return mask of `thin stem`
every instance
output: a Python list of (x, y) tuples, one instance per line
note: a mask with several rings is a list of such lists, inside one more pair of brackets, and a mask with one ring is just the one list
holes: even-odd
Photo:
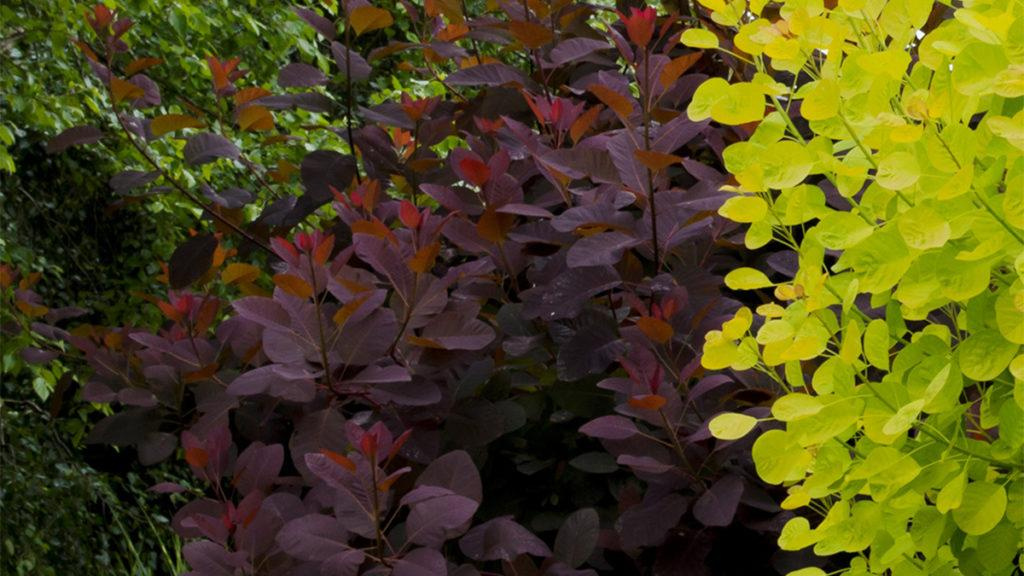
[[(661, 271), (661, 259), (658, 230), (658, 224), (653, 174), (650, 167), (646, 167), (648, 194), (648, 200), (650, 204), (652, 232), (653, 255), (655, 266), (655, 276)], [(650, 50), (645, 48), (644, 57), (644, 77), (643, 81), (644, 91), (641, 102), (643, 115), (644, 149), (650, 152), (650, 79), (649, 68)], [(650, 306), (653, 308), (653, 292)]]
[[(351, 26), (349, 20), (349, 10), (347, 2), (344, 7), (345, 17), (344, 25), (345, 27), (345, 48), (346, 60), (345, 64), (346, 110), (346, 128), (349, 147), (351, 154), (356, 157), (353, 133), (353, 95), (351, 71)], [(358, 185), (362, 183), (362, 179), (359, 168), (358, 162), (356, 162), (355, 176)]]

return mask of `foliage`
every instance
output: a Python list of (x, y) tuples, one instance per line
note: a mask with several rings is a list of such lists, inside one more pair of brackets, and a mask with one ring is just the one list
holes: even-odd
[(130, 295), (136, 292), (149, 292), (159, 289), (160, 262), (168, 257), (193, 220), (190, 214), (172, 210), (156, 202), (132, 205), (110, 192), (105, 174), (114, 171), (115, 164), (88, 150), (77, 150), (65, 155), (48, 155), (41, 148), (19, 141), (12, 150), (20, 165), (18, 172), (5, 178), (3, 196), (0, 200), (0, 213), (3, 224), (0, 242), (0, 259), (18, 267), (46, 273), (47, 281), (34, 287), (49, 304), (56, 306), (73, 304), (91, 311), (95, 321), (112, 322), (130, 321), (149, 324), (159, 321), (159, 316), (137, 306), (138, 300)]
[[(92, 424), (87, 420), (91, 411), (77, 409), (70, 401), (69, 374), (58, 363), (32, 371), (27, 364), (47, 361), (51, 355), (33, 345), (38, 343), (28, 330), (18, 324), (40, 301), (29, 285), (39, 278), (37, 273), (14, 286), (15, 275), (10, 268), (0, 267), (3, 280), (2, 399), (0, 405), (3, 427), (0, 431), (0, 465), (3, 469), (0, 492), (0, 570), (11, 575), (54, 575), (70, 573), (178, 574), (184, 565), (179, 542), (170, 528), (170, 506), (145, 490), (155, 477), (176, 476), (173, 465), (143, 471), (120, 455), (117, 473), (102, 472), (87, 464), (78, 442)], [(50, 322), (75, 313), (70, 309), (47, 311)], [(99, 466), (104, 462), (98, 452), (89, 459)], [(39, 405), (49, 397), (49, 411)]]
[[(82, 4), (70, 0), (13, 0), (0, 5), (0, 21), (9, 24), (0, 43), (0, 88), (6, 97), (0, 102), (0, 145), (0, 171), (15, 172), (17, 158), (12, 148), (16, 140), (32, 144), (39, 142), (38, 132), (51, 134), (89, 120), (104, 109), (102, 82), (81, 74), (79, 63), (68, 57), (70, 41), (81, 34), (84, 25)], [(204, 80), (198, 77), (204, 55), (223, 51), (244, 54), (251, 67), (264, 78), (277, 67), (279, 57), (293, 51), (313, 55), (312, 34), (304, 34), (303, 27), (276, 7), (253, 0), (243, 3), (221, 0), (163, 2), (155, 0), (123, 0), (117, 4), (138, 19), (135, 49), (160, 53), (165, 60), (161, 77), (175, 80), (165, 86), (171, 97), (196, 93)]]
[(1020, 569), (1024, 502), (1024, 411), (1024, 250), (1021, 52), (1021, 35), (1010, 32), (1024, 17), (1020, 4), (979, 1), (953, 7), (929, 1), (841, 1), (827, 9), (815, 3), (750, 4), (751, 17), (744, 16), (743, 3), (703, 2), (714, 10), (706, 32), (689, 35), (690, 43), (742, 55), (746, 66), (732, 84), (713, 78), (698, 89), (688, 111), (692, 120), (711, 118), (724, 124), (758, 123), (748, 140), (728, 147), (722, 156), (738, 184), (720, 214), (749, 225), (744, 239), (751, 250), (775, 242), (793, 250), (791, 274), (758, 264), (729, 272), (724, 282), (736, 290), (755, 290), (764, 303), (753, 313), (746, 307), (706, 338), (702, 363), (709, 369), (753, 370), (773, 378), (787, 393), (776, 400), (770, 414), (722, 415), (710, 424), (714, 434), (725, 441), (740, 438), (756, 426), (764, 430), (751, 449), (758, 473), (767, 482), (788, 487), (784, 509), (810, 508), (821, 521), (796, 516), (785, 525), (779, 543), (784, 550), (813, 549), (817, 555), (851, 554), (846, 574), (1011, 574)]
[[(807, 564), (801, 554), (772, 556), (771, 543), (788, 517), (759, 483), (742, 443), (717, 447), (705, 424), (715, 412), (766, 403), (775, 392), (768, 375), (704, 376), (697, 344), (741, 305), (722, 294), (720, 274), (738, 265), (737, 226), (714, 214), (724, 200), (721, 151), (748, 133), (691, 120), (681, 113), (707, 75), (724, 76), (727, 62), (681, 46), (682, 20), (647, 9), (616, 15), (587, 4), (562, 2), (482, 7), (475, 16), (456, 3), (384, 8), (354, 2), (323, 11), (295, 8), (333, 59), (301, 58), (280, 68), (276, 85), (253, 83), (237, 58), (208, 56), (209, 88), (168, 104), (152, 74), (163, 65), (129, 48), (131, 21), (101, 5), (87, 12), (91, 36), (76, 40), (115, 109), (112, 126), (75, 126), (48, 142), (52, 152), (97, 142), (134, 151), (131, 165), (112, 180), (124, 191), (165, 191), (202, 212), (205, 222), (169, 259), (167, 297), (150, 297), (167, 320), (162, 329), (32, 326), (40, 338), (73, 345), (91, 368), (84, 399), (119, 406), (91, 432), (91, 440), (133, 448), (148, 465), (181, 454), (205, 489), (201, 494), (169, 482), (158, 489), (190, 496), (174, 520), (193, 574), (312, 572), (347, 574), (490, 573), (544, 574), (747, 573), (773, 563), (782, 571)], [(418, 78), (418, 90), (391, 99), (390, 73)]]

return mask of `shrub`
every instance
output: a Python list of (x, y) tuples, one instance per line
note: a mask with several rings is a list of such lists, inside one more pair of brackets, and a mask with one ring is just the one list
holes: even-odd
[[(73, 376), (61, 365), (34, 368), (28, 364), (46, 361), (53, 354), (37, 347), (38, 341), (22, 323), (41, 310), (41, 300), (31, 289), (38, 273), (19, 279), (12, 268), (0, 265), (0, 309), (3, 334), (1, 351), (3, 379), (0, 388), (0, 414), (4, 423), (0, 437), (0, 536), (0, 571), (14, 575), (57, 575), (70, 573), (175, 574), (185, 566), (180, 553), (180, 543), (169, 526), (174, 507), (145, 490), (157, 478), (182, 477), (173, 463), (147, 470), (120, 455), (117, 472), (99, 469), (104, 462), (82, 451), (79, 440), (85, 435), (92, 409), (69, 402), (74, 390)], [(47, 310), (48, 321), (55, 322), (75, 314), (73, 308)]]
[(722, 157), (737, 182), (719, 213), (748, 226), (744, 243), (753, 250), (774, 243), (792, 250), (794, 267), (790, 273), (760, 265), (730, 271), (724, 282), (736, 290), (755, 290), (764, 303), (753, 312), (745, 307), (718, 330), (707, 333), (702, 363), (708, 369), (754, 370), (772, 378), (787, 392), (774, 402), (769, 416), (756, 412), (723, 415), (711, 422), (711, 431), (722, 440), (737, 440), (756, 426), (765, 430), (751, 447), (758, 473), (766, 482), (787, 486), (786, 510), (806, 508), (819, 518), (794, 517), (786, 523), (778, 544), (785, 550), (813, 549), (818, 556), (851, 555), (845, 574), (1009, 574), (1020, 569), (1024, 411), (1024, 324), (1022, 175), (1020, 37), (1009, 32), (1022, 21), (1020, 6), (977, 1), (956, 9), (933, 2), (838, 2), (828, 6), (790, 2), (775, 9), (759, 3), (749, 19), (737, 3), (705, 3), (714, 10), (708, 30), (688, 33), (690, 45), (715, 46), (747, 63), (733, 84), (713, 79), (699, 87), (688, 110), (692, 120), (710, 118), (725, 124), (758, 122), (749, 140), (726, 147)]
[[(205, 488), (174, 519), (194, 574), (286, 572), (476, 574), (479, 570), (521, 574), (748, 573), (774, 561), (780, 571), (805, 564), (800, 555), (771, 555), (778, 528), (790, 516), (755, 479), (742, 443), (717, 447), (705, 424), (717, 412), (749, 406), (764, 417), (775, 389), (770, 375), (706, 376), (700, 366), (699, 342), (741, 305), (721, 292), (719, 274), (736, 266), (742, 250), (734, 225), (714, 214), (724, 200), (721, 151), (748, 133), (689, 119), (681, 112), (708, 75), (724, 75), (723, 61), (679, 46), (682, 20), (647, 9), (616, 15), (594, 6), (571, 3), (504, 5), (474, 17), (457, 3), (381, 8), (352, 2), (325, 14), (299, 7), (294, 13), (313, 27), (336, 62), (331, 70), (296, 61), (280, 69), (277, 91), (249, 84), (237, 58), (207, 57), (213, 90), (169, 107), (143, 69), (157, 62), (128, 52), (130, 21), (100, 5), (87, 14), (93, 37), (77, 40), (117, 112), (115, 131), (77, 126), (50, 141), (52, 151), (120, 136), (135, 148), (137, 165), (115, 177), (124, 190), (164, 185), (202, 211), (205, 220), (169, 260), (167, 298), (151, 298), (168, 320), (162, 329), (33, 326), (42, 337), (71, 342), (92, 369), (83, 397), (120, 407), (93, 430), (91, 440), (134, 447), (145, 464), (181, 454)], [(422, 92), (368, 105), (388, 90), (380, 69), (424, 79)], [(294, 141), (322, 133), (337, 135), (328, 147), (308, 152)], [(185, 488), (169, 482), (158, 489), (181, 493)], [(732, 554), (739, 542), (752, 553)]]

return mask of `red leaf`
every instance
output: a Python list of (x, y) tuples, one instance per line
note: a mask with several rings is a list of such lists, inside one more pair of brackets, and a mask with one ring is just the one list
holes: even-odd
[(462, 172), (465, 179), (476, 186), (481, 187), (490, 179), (491, 173), (490, 169), (482, 160), (468, 156), (459, 161), (459, 167)]
[(416, 207), (410, 202), (406, 200), (403, 200), (400, 205), (400, 211), (399, 216), (401, 221), (407, 228), (415, 230), (419, 228), (422, 219), (420, 214)]
[(185, 456), (187, 463), (196, 468), (204, 468), (207, 464), (209, 460), (209, 455), (206, 450), (200, 447), (193, 446), (186, 449)]
[(628, 402), (630, 406), (637, 408), (652, 410), (657, 410), (663, 407), (667, 401), (663, 396), (653, 395), (640, 395), (629, 398)]

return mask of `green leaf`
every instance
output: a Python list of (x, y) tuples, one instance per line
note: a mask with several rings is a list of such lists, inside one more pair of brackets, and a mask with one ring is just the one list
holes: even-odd
[(780, 220), (782, 224), (788, 226), (795, 226), (831, 213), (830, 209), (826, 207), (824, 192), (818, 186), (808, 185), (800, 185), (789, 189), (782, 190), (775, 202), (776, 215), (781, 212)]
[[(948, 360), (928, 382), (922, 397), (924, 401), (923, 411), (929, 413), (937, 413), (951, 410), (956, 406), (963, 387), (963, 383), (959, 368), (955, 366)], [(919, 364), (911, 375), (915, 375), (923, 367)]]
[(822, 218), (818, 225), (814, 227), (813, 231), (819, 242), (827, 249), (840, 250), (855, 245), (872, 234), (874, 228), (862, 218), (853, 213), (847, 212), (830, 212)]
[(939, 493), (936, 499), (936, 507), (938, 511), (944, 514), (959, 507), (961, 505), (967, 483), (967, 478), (966, 471), (963, 471), (946, 484)]
[(995, 302), (995, 313), (996, 323), (1000, 333), (1010, 342), (1017, 344), (1024, 344), (1024, 286), (1018, 279), (1011, 287), (1001, 290)]
[(810, 453), (794, 441), (792, 436), (781, 430), (769, 430), (755, 441), (752, 450), (752, 454), (758, 474), (769, 484), (780, 484), (784, 482), (802, 479), (813, 460)]
[(875, 179), (878, 184), (890, 190), (902, 190), (915, 184), (921, 176), (920, 168), (915, 157), (907, 152), (897, 152), (884, 157), (879, 164)]
[(715, 417), (709, 423), (709, 429), (713, 437), (723, 440), (736, 440), (748, 434), (754, 427), (758, 421), (757, 419), (747, 415), (734, 413), (726, 413)]
[(897, 224), (900, 233), (908, 246), (922, 250), (941, 247), (950, 239), (951, 231), (949, 221), (924, 205), (919, 204), (900, 215)]
[(809, 568), (804, 568), (794, 571), (788, 573), (787, 576), (826, 576), (826, 572), (819, 568), (815, 567), (807, 567)]
[(882, 430), (884, 434), (891, 435), (902, 434), (909, 430), (920, 414), (925, 403), (924, 399), (919, 399), (902, 406), (885, 424)]
[(889, 356), (890, 344), (888, 327), (885, 321), (880, 319), (875, 319), (870, 322), (864, 332), (864, 339), (863, 350), (866, 358), (874, 367), (887, 371), (889, 367)]
[(735, 269), (727, 274), (724, 280), (727, 287), (734, 290), (750, 290), (768, 287), (772, 286), (773, 284), (764, 273), (756, 269), (743, 267)]
[(739, 351), (736, 342), (723, 336), (720, 331), (710, 331), (705, 336), (705, 343), (702, 352), (701, 361), (701, 365), (705, 368), (712, 370), (719, 370), (729, 367), (735, 361)]
[(976, 96), (992, 92), (995, 88), (998, 74), (1010, 65), (1005, 50), (1000, 46), (975, 41), (964, 48), (953, 61), (952, 80), (953, 86), (957, 92), (970, 96)]
[(767, 203), (761, 198), (757, 196), (735, 196), (728, 199), (719, 209), (719, 214), (735, 222), (742, 223), (751, 223), (763, 220), (767, 213), (768, 207)]
[(729, 88), (729, 84), (724, 78), (714, 77), (707, 80), (700, 85), (695, 92), (687, 111), (688, 116), (691, 120), (698, 121), (706, 119), (712, 116), (712, 108), (716, 102), (726, 97)]
[(772, 406), (772, 414), (780, 421), (787, 422), (809, 417), (819, 413), (823, 408), (823, 404), (819, 398), (805, 394), (799, 393), (792, 393), (778, 398)]
[(814, 163), (811, 156), (804, 146), (794, 141), (784, 140), (768, 146), (759, 156), (759, 164), (763, 173), (762, 178), (765, 186), (772, 189), (782, 189), (794, 187), (802, 182), (810, 172)]
[(685, 45), (693, 48), (706, 49), (717, 48), (719, 44), (718, 39), (713, 33), (707, 30), (698, 28), (689, 28), (680, 36), (680, 42)]
[(740, 125), (760, 120), (764, 117), (765, 104), (764, 95), (762, 89), (753, 83), (746, 82), (727, 86), (723, 93), (712, 105), (710, 111), (711, 118), (723, 124), (732, 125)]
[(1020, 345), (1007, 341), (998, 331), (990, 329), (982, 329), (968, 336), (959, 346), (957, 350), (959, 364), (964, 375), (976, 381), (987, 381), (991, 380), (1003, 372), (1017, 353)]
[(793, 551), (802, 549), (812, 545), (820, 540), (820, 536), (810, 529), (809, 523), (807, 519), (801, 516), (797, 516), (790, 519), (783, 528), (779, 537), (778, 542), (780, 549), (788, 551)]
[(827, 120), (836, 116), (839, 112), (840, 100), (840, 91), (838, 82), (830, 79), (824, 79), (819, 81), (809, 83), (806, 88), (807, 92), (802, 103), (800, 111), (804, 118), (810, 121)]
[(963, 494), (960, 506), (953, 510), (953, 518), (957, 525), (967, 534), (975, 536), (985, 534), (994, 528), (1003, 517), (1007, 506), (1007, 496), (1003, 487), (992, 482), (982, 481), (968, 484)]

